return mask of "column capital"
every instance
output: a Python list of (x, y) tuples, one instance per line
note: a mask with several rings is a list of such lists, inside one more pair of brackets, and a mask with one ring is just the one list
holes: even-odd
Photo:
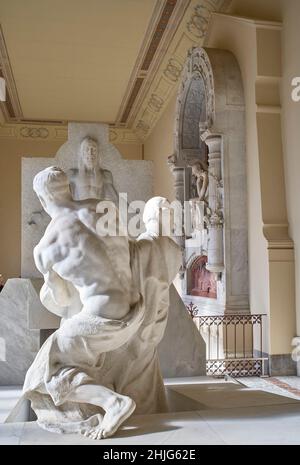
[(214, 133), (209, 130), (208, 130), (201, 134), (200, 133), (200, 137), (203, 142), (208, 146), (209, 150), (209, 155), (215, 153), (221, 152), (222, 135), (217, 133)]

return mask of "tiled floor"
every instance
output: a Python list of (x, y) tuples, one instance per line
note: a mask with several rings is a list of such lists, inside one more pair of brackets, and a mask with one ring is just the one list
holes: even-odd
[(146, 445), (175, 444), (182, 445), (195, 444), (296, 444), (300, 445), (300, 398), (295, 398), (295, 393), (283, 394), (285, 384), (297, 389), (298, 379), (279, 379), (281, 386), (274, 384), (271, 380), (251, 379), (238, 380), (252, 385), (248, 388), (236, 382), (228, 382), (203, 378), (185, 380), (167, 380), (171, 402), (177, 404), (172, 413), (155, 415), (136, 416), (131, 418), (127, 422), (112, 439), (96, 441), (73, 435), (59, 435), (45, 431), (39, 428), (35, 422), (17, 423), (9, 423), (0, 425), (0, 444), (56, 444), (131, 445), (142, 444)]
[(256, 388), (268, 392), (273, 393), (300, 400), (300, 377), (292, 376), (287, 376), (285, 377), (281, 377), (259, 378), (255, 377), (243, 378), (238, 379), (238, 381), (246, 386), (252, 388)]

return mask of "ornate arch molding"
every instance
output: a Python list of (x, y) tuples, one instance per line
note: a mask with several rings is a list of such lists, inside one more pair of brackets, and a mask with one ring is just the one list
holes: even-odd
[[(207, 200), (208, 206), (206, 218), (208, 241), (208, 258), (207, 269), (218, 274), (219, 278), (218, 291), (218, 304), (229, 312), (247, 312), (249, 308), (248, 298), (247, 221), (246, 167), (245, 144), (245, 111), (242, 79), (238, 63), (232, 53), (224, 50), (204, 48), (192, 48), (188, 54), (179, 88), (177, 100), (174, 136), (175, 153), (169, 161), (175, 180), (175, 197), (182, 202), (192, 199), (192, 181), (190, 165), (199, 160), (208, 171), (209, 181)], [(189, 262), (188, 237), (185, 241), (185, 260)]]
[(198, 91), (205, 90), (203, 97), (205, 98), (205, 109), (202, 114), (203, 118), (199, 122), (200, 126), (200, 130), (204, 131), (208, 128), (213, 126), (215, 111), (215, 102), (214, 83), (213, 72), (209, 57), (205, 49), (203, 48), (192, 48), (188, 53), (188, 57), (184, 68), (178, 93), (176, 107), (175, 134), (174, 141), (177, 164), (183, 164), (184, 165), (188, 158), (187, 150), (183, 145), (184, 129), (183, 131), (184, 115), (186, 109), (187, 101), (193, 83), (203, 83), (198, 87)]

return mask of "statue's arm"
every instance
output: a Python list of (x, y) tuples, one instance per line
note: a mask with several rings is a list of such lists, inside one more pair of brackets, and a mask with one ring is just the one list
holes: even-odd
[(199, 196), (200, 198), (200, 200), (204, 200), (208, 186), (208, 173), (205, 171), (202, 176), (202, 185)]
[(40, 294), (40, 298), (43, 305), (51, 312), (59, 316), (64, 318), (68, 316), (68, 308), (71, 302), (71, 298), (67, 283), (54, 271), (50, 269), (44, 276), (45, 281), (41, 289)]

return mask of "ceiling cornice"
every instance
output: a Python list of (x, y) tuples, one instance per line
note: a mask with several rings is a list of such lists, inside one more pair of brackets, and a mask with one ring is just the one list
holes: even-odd
[(223, 19), (235, 22), (243, 23), (244, 24), (249, 25), (257, 29), (267, 29), (282, 30), (283, 26), (282, 22), (276, 21), (263, 20), (259, 19), (251, 18), (237, 15), (233, 15), (224, 13), (219, 13), (215, 12), (212, 14), (212, 18), (223, 18)]
[[(26, 124), (16, 123), (4, 123), (0, 125), (0, 140), (4, 139), (46, 141), (67, 141), (68, 137), (68, 131), (67, 124), (62, 125), (48, 124), (34, 124), (30, 123)], [(114, 144), (140, 144), (142, 143), (135, 132), (129, 129), (110, 127), (109, 130), (109, 141)]]
[(130, 125), (134, 109), (143, 94), (148, 82), (150, 81), (166, 50), (168, 48), (177, 29), (191, 0), (159, 0), (157, 3), (138, 56), (133, 70), (122, 102), (116, 120), (116, 124), (121, 124)]
[[(158, 0), (146, 33), (122, 102), (115, 123), (110, 125), (110, 139), (112, 143), (139, 144), (144, 142), (150, 134), (176, 91), (188, 50), (193, 46), (202, 46), (207, 32), (209, 23), (213, 12), (226, 12), (232, 0)], [(0, 138), (10, 138), (40, 140), (65, 140), (67, 136), (67, 121), (31, 120), (24, 118), (17, 91), (2, 30), (0, 27), (0, 74), (5, 78), (7, 86), (7, 102), (0, 102), (0, 108), (3, 114), (5, 122), (0, 125)]]
[(177, 90), (178, 83), (184, 66), (188, 51), (191, 47), (203, 45), (211, 17), (213, 12), (226, 12), (232, 0), (191, 0), (182, 15), (181, 19), (173, 33), (172, 37), (167, 46), (164, 46), (164, 54), (158, 50), (159, 57), (153, 59), (153, 63), (143, 83), (132, 108), (128, 121), (128, 127), (132, 128), (138, 135), (140, 139), (145, 140), (151, 133), (157, 122), (165, 110), (171, 98)]

